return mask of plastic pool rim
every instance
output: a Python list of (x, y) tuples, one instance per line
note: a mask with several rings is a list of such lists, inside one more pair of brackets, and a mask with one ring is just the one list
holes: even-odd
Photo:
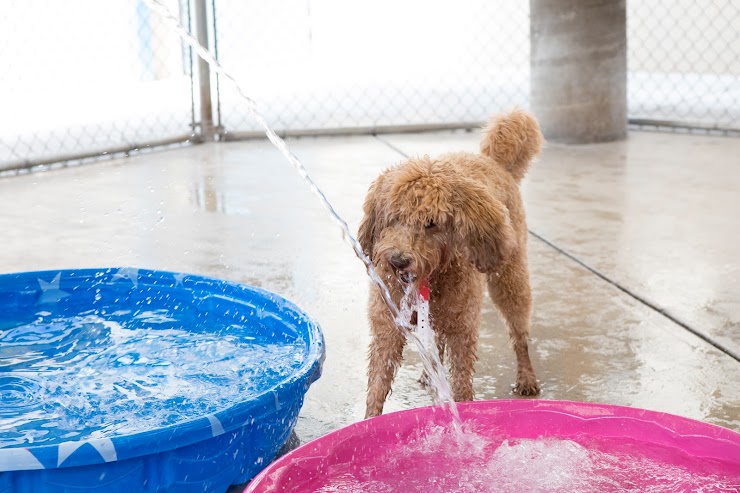
[[(556, 426), (554, 430), (538, 429), (540, 423), (536, 422), (527, 433), (516, 433), (513, 439), (546, 438), (572, 439), (579, 435), (563, 433), (563, 429), (569, 429), (568, 422), (578, 423), (580, 433), (585, 435), (587, 429), (603, 431), (597, 437), (611, 439), (623, 438), (673, 449), (701, 459), (729, 462), (740, 468), (740, 433), (720, 426), (668, 413), (618, 405), (558, 400), (505, 399), (501, 400), (475, 401), (458, 403), (458, 408), (464, 425), (467, 418), (485, 414), (498, 417), (505, 423), (508, 418), (540, 413), (545, 417), (549, 415)], [(357, 443), (362, 443), (364, 438), (375, 446), (382, 445), (382, 438), (392, 435), (400, 442), (412, 431), (420, 429), (420, 422), (446, 426), (451, 420), (449, 413), (437, 405), (394, 412), (357, 422), (332, 432), (297, 448), (275, 461), (257, 475), (245, 489), (243, 493), (262, 493), (288, 486), (292, 472), (301, 478), (310, 469), (317, 478), (334, 464), (321, 462), (327, 457), (341, 455), (340, 446), (352, 439)], [(356, 460), (362, 465), (363, 450)], [(537, 416), (527, 416), (528, 420), (535, 421)], [(652, 438), (645, 439), (645, 432)]]
[[(39, 279), (50, 279), (61, 273), (82, 281), (95, 283), (122, 277), (133, 271), (137, 276), (136, 289), (148, 286), (177, 288), (179, 284), (185, 290), (187, 285), (197, 290), (218, 285), (220, 294), (228, 295), (249, 294), (262, 298), (273, 305), (300, 318), (307, 331), (307, 351), (304, 360), (299, 368), (269, 388), (253, 395), (249, 399), (212, 412), (199, 414), (193, 418), (148, 430), (113, 435), (105, 438), (94, 438), (66, 441), (62, 440), (40, 445), (27, 444), (0, 448), (0, 472), (61, 469), (80, 466), (80, 464), (65, 465), (62, 455), (63, 450), (75, 450), (85, 444), (90, 444), (100, 452), (100, 460), (85, 465), (93, 465), (138, 458), (172, 451), (216, 437), (257, 421), (258, 417), (273, 409), (281, 409), (281, 402), (295, 399), (282, 399), (295, 393), (298, 387), (305, 386), (300, 391), (302, 404), (303, 395), (311, 384), (319, 378), (325, 356), (323, 335), (317, 323), (294, 303), (277, 294), (258, 287), (206, 276), (126, 267), (109, 268), (61, 269), (0, 274), (0, 288), (12, 281), (27, 281), (33, 284)], [(250, 416), (248, 420), (225, 419), (228, 416)]]

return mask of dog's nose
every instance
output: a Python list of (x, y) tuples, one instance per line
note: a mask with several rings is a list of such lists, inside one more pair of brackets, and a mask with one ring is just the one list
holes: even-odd
[(390, 261), (391, 265), (397, 269), (402, 270), (406, 268), (410, 265), (410, 258), (405, 257), (401, 254), (396, 253), (390, 257)]

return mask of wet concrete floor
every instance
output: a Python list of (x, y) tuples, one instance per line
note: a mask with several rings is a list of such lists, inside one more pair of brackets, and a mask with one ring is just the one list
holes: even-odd
[[(625, 142), (574, 147), (549, 145), (524, 182), (524, 195), (529, 217), (531, 274), (535, 301), (531, 353), (543, 390), (541, 398), (613, 403), (673, 413), (740, 430), (740, 228), (740, 138), (633, 132)], [(0, 179), (0, 229), (3, 233), (0, 272), (109, 266), (132, 266), (213, 276), (264, 287), (295, 301), (322, 325), (328, 351), (323, 376), (309, 391), (296, 430), (303, 442), (363, 418), (366, 351), (369, 339), (365, 305), (369, 286), (364, 268), (298, 175), (267, 141), (202, 145), (153, 153), (122, 160)], [(477, 133), (451, 133), (294, 139), (288, 143), (353, 231), (357, 229), (366, 188), (380, 170), (409, 155), (477, 148)], [(505, 329), (489, 300), (485, 302), (475, 385), (477, 399), (510, 399), (516, 366)], [(422, 365), (410, 349), (385, 410), (394, 411), (432, 403), (417, 383)]]

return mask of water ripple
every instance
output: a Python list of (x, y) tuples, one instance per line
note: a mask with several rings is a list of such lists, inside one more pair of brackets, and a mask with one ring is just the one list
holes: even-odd
[(42, 386), (35, 378), (28, 376), (17, 374), (12, 375), (0, 375), (0, 413), (0, 417), (9, 417), (28, 413), (42, 408)]

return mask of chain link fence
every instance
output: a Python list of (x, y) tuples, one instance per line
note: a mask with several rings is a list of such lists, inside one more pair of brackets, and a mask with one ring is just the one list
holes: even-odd
[[(4, 118), (0, 122), (0, 170), (18, 168), (64, 160), (80, 160), (105, 153), (124, 153), (148, 146), (185, 141), (192, 135), (193, 107), (190, 54), (141, 0), (70, 0), (59, 2), (40, 0), (9, 0), (3, 3), (3, 14), (0, 18), (0, 52), (4, 70), (0, 74)], [(187, 3), (170, 0), (167, 5), (174, 12), (179, 12), (183, 23), (189, 24)]]
[[(351, 130), (359, 132), (436, 127), (471, 127), (479, 125), (491, 112), (529, 103), (529, 2), (470, 0), (438, 2), (380, 0), (363, 5), (339, 0), (287, 0), (278, 5), (254, 0), (213, 0), (218, 7), (215, 22), (220, 58), (251, 90), (272, 123), (285, 133), (315, 133)], [(740, 128), (740, 3), (735, 0), (628, 0), (628, 90), (630, 123), (643, 126), (713, 130), (735, 134)], [(220, 119), (228, 139), (250, 135), (258, 129), (230, 93), (222, 93)]]
[[(283, 133), (308, 134), (472, 127), (478, 125), (493, 111), (529, 104), (529, 2), (517, 0), (463, 0), (443, 2), (382, 0), (360, 3), (337, 0), (161, 0), (194, 32), (196, 3), (204, 1), (209, 17), (199, 24), (208, 28), (211, 48), (257, 102), (270, 123)], [(137, 150), (151, 146), (204, 140), (196, 56), (139, 0), (70, 0), (62, 2), (39, 0), (6, 0), (0, 23), (0, 53), (5, 69), (0, 77), (5, 118), (0, 123), (0, 170)], [(727, 133), (740, 130), (740, 3), (735, 0), (628, 0), (628, 89), (630, 122), (641, 125), (712, 129)], [(261, 135), (230, 87), (220, 87), (217, 77), (210, 77), (215, 130), (223, 140)]]
[[(270, 121), (282, 131), (342, 129), (372, 130), (381, 127), (453, 126), (475, 126), (494, 110), (515, 105), (526, 105), (529, 92), (529, 2), (514, 1), (466, 0), (446, 2), (379, 0), (371, 2), (348, 2), (341, 0), (286, 0), (278, 3), (255, 0), (216, 0), (216, 33), (219, 57), (249, 89)], [(245, 111), (229, 92), (222, 91), (220, 120), (224, 128), (235, 135), (256, 130)]]
[(631, 122), (655, 126), (719, 130), (740, 132), (740, 3), (736, 0), (656, 0), (646, 1), (632, 0), (627, 2), (628, 14), (628, 78), (629, 112)]

